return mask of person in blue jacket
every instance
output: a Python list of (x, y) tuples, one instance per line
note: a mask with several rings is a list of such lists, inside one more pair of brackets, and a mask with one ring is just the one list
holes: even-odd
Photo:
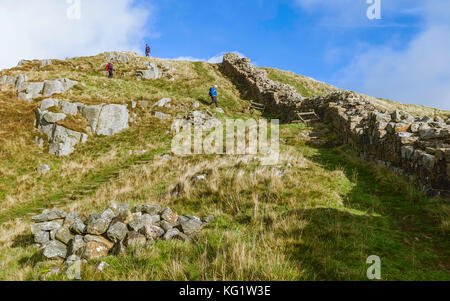
[(214, 104), (215, 104), (217, 108), (218, 107), (218, 103), (217, 98), (218, 94), (217, 90), (218, 86), (216, 84), (215, 86), (210, 88), (209, 93), (210, 98), (211, 96), (212, 102), (210, 105), (210, 106)]

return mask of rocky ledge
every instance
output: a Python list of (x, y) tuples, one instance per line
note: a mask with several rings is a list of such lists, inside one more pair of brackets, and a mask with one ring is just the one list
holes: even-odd
[(6, 84), (4, 85), (14, 86), (16, 91), (18, 92), (18, 96), (19, 100), (23, 100), (31, 102), (36, 98), (41, 97), (49, 97), (55, 94), (60, 94), (64, 93), (70, 89), (78, 83), (78, 82), (66, 78), (53, 80), (47, 80), (40, 82), (33, 82), (27, 81), (27, 77), (23, 74), (20, 74), (16, 76), (10, 76), (6, 75), (0, 78), (0, 84)]
[[(88, 105), (81, 103), (73, 103), (61, 100), (49, 98), (42, 101), (36, 112), (36, 126), (40, 133), (45, 135), (49, 144), (49, 153), (59, 156), (66, 156), (71, 154), (78, 143), (83, 143), (87, 141), (90, 134), (109, 136), (113, 135), (129, 127), (129, 113), (126, 105), (108, 104), (92, 105)], [(69, 129), (65, 122), (69, 118), (75, 125), (77, 129)], [(43, 138), (38, 138), (38, 142), (42, 148), (44, 144)], [(82, 125), (86, 125), (84, 129)]]

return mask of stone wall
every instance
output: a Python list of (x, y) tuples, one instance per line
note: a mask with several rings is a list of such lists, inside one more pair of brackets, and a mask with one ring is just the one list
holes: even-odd
[(267, 110), (278, 116), (283, 121), (289, 121), (295, 119), (295, 111), (304, 98), (295, 88), (289, 85), (280, 83), (269, 79), (265, 70), (261, 70), (251, 64), (249, 59), (245, 58), (240, 58), (236, 53), (229, 53), (224, 55), (223, 62), (220, 66), (221, 72), (231, 78), (244, 94), (244, 97), (251, 98), (266, 105)]
[(266, 72), (251, 65), (250, 60), (232, 53), (224, 55), (224, 59), (220, 69), (226, 75), (231, 77), (245, 95), (265, 104), (268, 110), (277, 115), (286, 123), (296, 118), (296, 112), (315, 111), (324, 122), (330, 122), (343, 143), (350, 144), (365, 159), (390, 167), (400, 174), (409, 175), (414, 182), (418, 183), (421, 189), (432, 194), (449, 194), (450, 186), (450, 119), (445, 120), (439, 117), (433, 118), (426, 116), (416, 116), (400, 111), (389, 111), (371, 102), (368, 98), (350, 91), (338, 91), (322, 96), (304, 99), (292, 86), (269, 80)]
[(361, 154), (362, 158), (393, 168), (397, 173), (411, 176), (419, 185), (420, 189), (432, 194), (448, 194), (450, 187), (450, 119), (445, 120), (440, 117), (433, 118), (426, 116), (415, 116), (399, 110), (391, 111), (383, 110), (373, 104), (363, 96), (349, 91), (335, 92), (326, 95), (305, 100), (301, 108), (314, 109), (323, 121), (329, 121), (340, 138), (342, 142), (350, 145)]

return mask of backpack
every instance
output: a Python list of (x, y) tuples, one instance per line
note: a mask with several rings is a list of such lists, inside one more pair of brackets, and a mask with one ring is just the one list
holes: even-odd
[(209, 92), (209, 96), (217, 96), (217, 92), (215, 88), (210, 88)]
[(108, 63), (106, 66), (106, 71), (110, 71), (111, 67), (110, 65), (112, 64)]

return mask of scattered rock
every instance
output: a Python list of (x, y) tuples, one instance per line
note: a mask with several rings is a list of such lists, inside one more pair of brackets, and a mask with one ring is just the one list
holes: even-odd
[(182, 223), (181, 226), (183, 231), (186, 235), (191, 236), (197, 234), (201, 229), (202, 227), (202, 223), (203, 222), (192, 219)]
[(70, 241), (74, 239), (74, 235), (71, 234), (70, 230), (64, 227), (60, 227), (56, 232), (55, 238), (66, 245), (68, 245)]
[(105, 233), (108, 230), (109, 224), (108, 220), (100, 217), (96, 218), (94, 218), (88, 221), (86, 221), (86, 231), (88, 234), (97, 235), (101, 235)]
[(105, 262), (101, 262), (98, 266), (97, 269), (98, 271), (102, 272), (107, 268), (111, 266), (109, 264)]
[(65, 259), (67, 254), (67, 246), (59, 241), (53, 240), (46, 245), (43, 255), (47, 258), (52, 259)]
[(169, 240), (176, 239), (180, 240), (184, 242), (191, 243), (193, 242), (191, 238), (189, 238), (186, 234), (182, 233), (178, 230), (174, 228), (166, 232), (166, 233), (163, 238), (165, 240)]
[(81, 221), (77, 221), (71, 225), (70, 229), (73, 233), (81, 235), (85, 233), (86, 229), (86, 225), (82, 222)]
[(131, 212), (127, 204), (113, 204), (100, 214), (90, 214), (84, 223), (76, 212), (71, 212), (67, 214), (59, 209), (45, 210), (39, 215), (32, 218), (35, 223), (30, 227), (36, 244), (43, 247), (45, 257), (52, 259), (67, 259), (66, 266), (82, 258), (86, 260), (99, 259), (109, 254), (116, 255), (125, 254), (125, 246), (136, 247), (143, 246), (150, 242), (161, 239), (165, 240), (176, 239), (186, 242), (193, 242), (192, 238), (206, 225), (205, 221), (212, 220), (211, 216), (203, 219), (193, 216), (179, 216), (168, 207), (161, 208), (161, 205), (141, 204), (134, 207), (135, 214)]
[(55, 220), (64, 219), (67, 215), (67, 213), (61, 210), (55, 209), (51, 209), (53, 210), (44, 210), (41, 214), (34, 217), (32, 219), (33, 222), (38, 223), (47, 222)]
[(51, 171), (50, 167), (46, 164), (42, 164), (44, 165), (39, 165), (37, 169), (36, 170), (37, 173), (40, 174), (45, 174)]
[(164, 98), (160, 100), (153, 105), (153, 107), (166, 107), (166, 108), (170, 107), (170, 104), (172, 100), (171, 98)]
[(127, 226), (126, 224), (119, 222), (117, 222), (111, 226), (107, 232), (107, 235), (110, 240), (115, 243), (122, 241), (125, 237), (128, 231)]
[(137, 247), (145, 245), (147, 241), (145, 236), (135, 231), (134, 231), (127, 233), (126, 243), (128, 247)]

